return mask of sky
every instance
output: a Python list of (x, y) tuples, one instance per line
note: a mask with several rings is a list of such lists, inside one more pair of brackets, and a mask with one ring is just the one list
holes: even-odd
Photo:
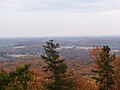
[(53, 36), (76, 36), (95, 35), (120, 35), (120, 0), (0, 0), (0, 37), (34, 37)]

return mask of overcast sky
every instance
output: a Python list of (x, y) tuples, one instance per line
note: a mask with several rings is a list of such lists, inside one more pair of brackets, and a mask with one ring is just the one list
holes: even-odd
[(98, 35), (120, 35), (120, 0), (0, 0), (0, 37), (28, 37), (33, 36), (31, 37), (52, 36), (69, 36)]

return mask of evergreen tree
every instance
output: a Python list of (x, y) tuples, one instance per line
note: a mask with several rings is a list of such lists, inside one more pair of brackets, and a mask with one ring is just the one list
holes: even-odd
[(64, 59), (60, 59), (59, 52), (58, 53), (57, 48), (59, 48), (59, 44), (58, 43), (56, 44), (53, 43), (53, 40), (49, 40), (49, 42), (45, 42), (48, 44), (45, 46), (44, 45), (44, 50), (45, 52), (44, 53), (46, 54), (42, 55), (42, 57), (45, 61), (46, 62), (46, 66), (43, 67), (45, 72), (50, 72), (51, 75), (46, 78), (50, 81), (48, 82), (50, 83), (46, 84), (47, 89), (50, 90), (71, 90), (72, 88), (72, 84), (73, 80), (71, 79), (68, 80), (67, 77), (66, 73), (67, 71), (67, 67), (66, 63)]
[(28, 83), (31, 79), (31, 71), (29, 70), (30, 66), (31, 65), (24, 65), (24, 67), (16, 68), (16, 71), (11, 72), (7, 73), (3, 70), (1, 68), (0, 73), (0, 90), (27, 90), (28, 88)]
[(100, 86), (100, 90), (111, 90), (114, 84), (114, 71), (113, 70), (114, 66), (113, 68), (112, 63), (115, 59), (115, 54), (112, 55), (110, 52), (111, 51), (109, 47), (107, 46), (103, 46), (102, 51), (102, 53), (101, 51), (99, 55), (100, 55), (99, 61), (98, 59), (96, 62), (97, 66), (98, 66), (97, 70), (90, 70), (93, 72), (99, 75), (97, 76), (99, 77), (91, 77), (96, 80), (96, 84), (97, 83), (99, 82)]
[(16, 71), (12, 72), (9, 73), (9, 79), (11, 79), (11, 84), (9, 85), (11, 85), (13, 90), (27, 90), (28, 88), (28, 83), (31, 79), (32, 78), (31, 75), (32, 73), (29, 69), (31, 65), (25, 64), (24, 67), (22, 67), (16, 68)]
[(10, 81), (8, 77), (8, 75), (2, 68), (0, 71), (0, 90), (5, 90), (5, 89), (8, 84), (9, 82), (10, 84)]

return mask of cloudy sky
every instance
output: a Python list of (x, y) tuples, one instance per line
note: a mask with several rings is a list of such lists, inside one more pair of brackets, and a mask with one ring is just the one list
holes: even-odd
[(99, 35), (120, 35), (120, 0), (0, 0), (0, 37), (28, 37), (33, 36), (31, 37), (50, 36), (70, 36)]

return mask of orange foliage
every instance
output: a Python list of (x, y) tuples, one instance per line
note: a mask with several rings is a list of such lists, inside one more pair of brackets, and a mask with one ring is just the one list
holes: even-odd
[(115, 73), (115, 86), (114, 90), (120, 90), (120, 56), (116, 57), (116, 60), (114, 61), (114, 65), (115, 69), (114, 67)]
[(94, 48), (91, 50), (91, 54), (92, 58), (94, 61), (99, 60), (100, 56), (100, 51), (101, 53), (102, 49), (103, 48), (98, 47)]
[(29, 86), (30, 84), (30, 89), (35, 90), (45, 90), (44, 84), (45, 80), (44, 79), (45, 73), (41, 72), (37, 70), (35, 71), (34, 72), (34, 73), (32, 77), (32, 81), (31, 79)]
[(99, 90), (98, 87), (98, 86), (95, 82), (94, 80), (87, 76), (83, 76), (85, 77), (77, 77), (75, 83), (75, 90)]

